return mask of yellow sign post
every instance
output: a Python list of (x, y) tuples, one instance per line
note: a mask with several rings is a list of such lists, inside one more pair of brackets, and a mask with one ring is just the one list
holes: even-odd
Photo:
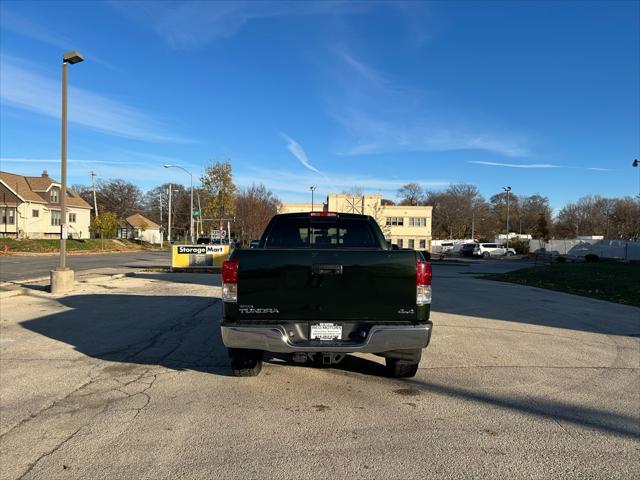
[(229, 245), (173, 245), (172, 249), (171, 268), (189, 269), (204, 268), (221, 267), (223, 262), (229, 258), (230, 252)]

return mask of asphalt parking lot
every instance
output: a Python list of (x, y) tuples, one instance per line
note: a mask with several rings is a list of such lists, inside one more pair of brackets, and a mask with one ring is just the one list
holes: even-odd
[(73, 294), (57, 298), (42, 292), (2, 300), (0, 316), (0, 461), (1, 479), (147, 478), (502, 478), (639, 478), (640, 470), (640, 309), (576, 296), (474, 278), (468, 273), (513, 268), (514, 263), (490, 261), (463, 265), (434, 265), (434, 335), (415, 378), (406, 380), (384, 378), (382, 358), (366, 355), (350, 356), (337, 368), (310, 368), (271, 358), (258, 378), (232, 378), (219, 333), (219, 275), (140, 273), (133, 277), (80, 286)]

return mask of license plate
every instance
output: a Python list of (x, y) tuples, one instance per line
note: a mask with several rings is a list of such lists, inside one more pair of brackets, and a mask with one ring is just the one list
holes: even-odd
[(310, 339), (313, 340), (329, 341), (334, 340), (342, 340), (342, 326), (330, 323), (319, 323), (321, 324), (311, 325), (310, 330)]

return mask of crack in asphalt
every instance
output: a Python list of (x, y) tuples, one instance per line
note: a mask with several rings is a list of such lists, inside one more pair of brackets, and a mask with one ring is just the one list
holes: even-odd
[[(95, 383), (108, 378), (109, 373), (105, 371), (109, 365), (103, 366), (98, 374), (94, 375), (95, 370), (102, 365), (95, 364), (89, 373), (90, 379), (77, 387), (63, 397), (56, 400), (37, 412), (23, 419), (6, 432), (0, 435), (0, 440), (28, 423), (38, 418), (55, 407), (74, 397), (88, 397), (115, 391), (122, 393), (124, 397), (106, 400), (100, 410), (89, 418), (79, 427), (50, 450), (44, 453), (28, 465), (27, 469), (17, 478), (22, 479), (27, 475), (44, 459), (52, 455), (75, 437), (81, 430), (89, 425), (99, 416), (107, 412), (110, 406), (116, 403), (141, 395), (145, 397), (145, 403), (141, 406), (127, 409), (135, 412), (129, 423), (133, 422), (145, 408), (149, 406), (152, 400), (149, 390), (153, 387), (158, 377), (162, 372), (150, 373), (153, 367), (147, 368), (133, 379), (125, 382), (112, 378), (119, 386), (84, 394), (78, 394)], [(138, 345), (143, 344), (144, 346), (128, 355), (122, 363), (130, 362), (135, 364), (135, 359), (140, 357), (142, 353), (161, 344), (169, 338), (175, 343), (169, 350), (152, 359), (154, 363), (161, 364), (180, 348), (188, 334), (199, 325), (199, 317), (203, 312), (217, 304), (220, 299), (214, 299), (189, 314), (189, 319), (184, 322), (180, 316), (177, 322), (167, 329), (159, 331), (148, 340), (133, 343), (113, 352), (125, 352)], [(130, 393), (124, 390), (128, 386), (140, 382), (146, 386), (140, 391)], [(56, 415), (68, 414), (67, 410)], [(177, 339), (172, 337), (178, 333)], [(149, 382), (141, 381), (148, 378)], [(125, 372), (122, 376), (127, 376)]]

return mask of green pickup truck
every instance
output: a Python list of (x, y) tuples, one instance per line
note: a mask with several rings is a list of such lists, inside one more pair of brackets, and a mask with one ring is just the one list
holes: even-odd
[(231, 366), (236, 376), (254, 376), (260, 372), (264, 352), (288, 353), (297, 362), (315, 361), (327, 365), (339, 363), (347, 353), (362, 352), (385, 356), (388, 375), (396, 377), (412, 377), (417, 372), (422, 350), (430, 341), (432, 324), (429, 320), (431, 297), (431, 264), (424, 261), (421, 253), (410, 250), (392, 250), (375, 220), (371, 216), (328, 212), (312, 212), (275, 215), (267, 226), (257, 247), (249, 249), (236, 249), (222, 267), (223, 320), (221, 326), (222, 339), (229, 352)]

